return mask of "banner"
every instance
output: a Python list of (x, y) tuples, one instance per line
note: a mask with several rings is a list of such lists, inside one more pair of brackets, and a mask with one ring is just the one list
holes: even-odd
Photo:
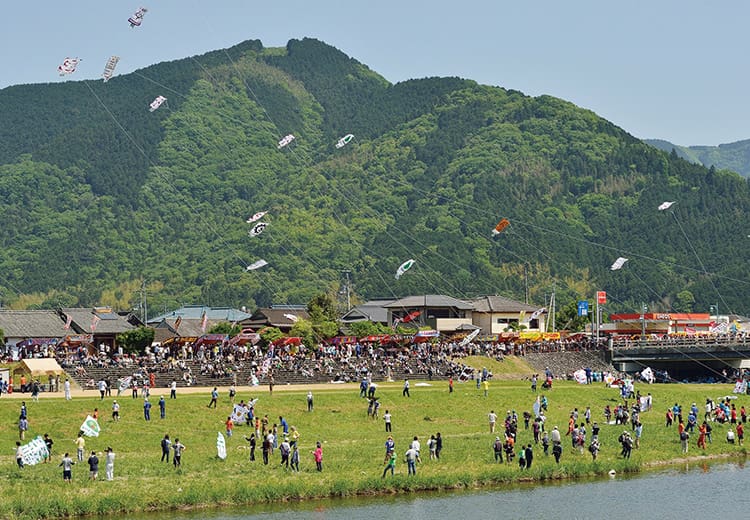
[(44, 440), (41, 436), (38, 436), (27, 444), (21, 446), (23, 465), (34, 465), (43, 462), (43, 460), (50, 455)]
[(80, 428), (84, 435), (90, 437), (98, 437), (100, 432), (100, 428), (98, 422), (92, 416), (88, 415), (83, 423)]
[(219, 432), (217, 438), (217, 454), (220, 459), (225, 460), (227, 456), (226, 445), (223, 433)]

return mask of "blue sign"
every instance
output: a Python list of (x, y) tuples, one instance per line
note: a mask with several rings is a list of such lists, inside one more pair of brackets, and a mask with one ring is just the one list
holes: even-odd
[(578, 301), (577, 306), (577, 310), (578, 316), (588, 316), (589, 308), (589, 303), (588, 301), (582, 300), (583, 301)]

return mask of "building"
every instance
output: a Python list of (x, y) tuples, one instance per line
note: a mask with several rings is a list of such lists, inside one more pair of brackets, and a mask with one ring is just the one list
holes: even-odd
[(469, 300), (473, 307), (472, 319), (474, 325), (480, 326), (483, 334), (500, 334), (509, 330), (524, 330), (534, 332), (546, 332), (547, 313), (546, 309), (520, 302), (497, 295), (490, 295)]
[(644, 332), (648, 335), (687, 334), (686, 335), (711, 333), (716, 321), (708, 313), (648, 313), (642, 314), (634, 313), (610, 314), (610, 323), (602, 324), (601, 332), (605, 333), (631, 336), (640, 335)]

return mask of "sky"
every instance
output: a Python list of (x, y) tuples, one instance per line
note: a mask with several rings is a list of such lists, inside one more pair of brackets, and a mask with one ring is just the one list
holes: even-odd
[[(380, 0), (376, 2), (356, 0), (282, 0), (277, 2), (250, 0), (25, 0), (21, 2), (3, 1), (4, 25), (0, 35), (0, 47), (5, 65), (0, 73), (0, 89), (15, 84), (60, 82), (56, 68), (66, 56), (83, 58), (72, 79), (98, 79), (109, 55), (121, 56), (117, 75), (158, 63), (232, 46), (247, 39), (260, 39), (266, 47), (280, 47), (293, 38), (314, 37), (334, 46), (393, 82), (432, 76), (457, 76), (534, 95), (550, 94), (591, 110), (640, 138), (662, 138), (681, 145), (716, 145), (750, 138), (750, 120), (748, 51), (750, 3), (744, 0), (635, 0), (620, 2), (601, 0), (461, 0)], [(126, 19), (141, 5), (149, 9), (141, 27), (131, 29)]]

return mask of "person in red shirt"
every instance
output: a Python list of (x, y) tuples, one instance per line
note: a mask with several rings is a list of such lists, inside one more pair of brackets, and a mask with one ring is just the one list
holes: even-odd
[(233, 437), (232, 436), (234, 425), (234, 424), (232, 419), (230, 415), (227, 419), (225, 423), (226, 427), (226, 436), (229, 438)]
[(737, 424), (736, 430), (738, 442), (739, 445), (743, 445), (744, 431), (744, 426), (741, 422)]

